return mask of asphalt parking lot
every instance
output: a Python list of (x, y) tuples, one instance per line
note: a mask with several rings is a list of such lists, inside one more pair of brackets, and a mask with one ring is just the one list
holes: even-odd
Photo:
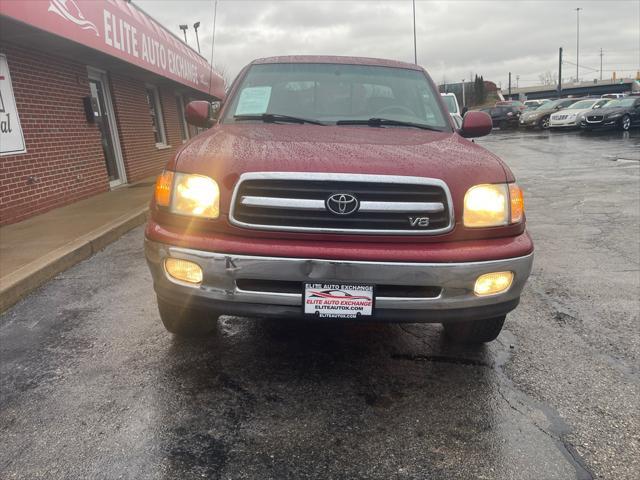
[(142, 250), (143, 227), (137, 228), (92, 258), (62, 273), (0, 317), (0, 478), (188, 478), (575, 479), (636, 479), (640, 477), (640, 328), (640, 131), (595, 134), (507, 131), (477, 141), (508, 161), (525, 190), (529, 228), (536, 244), (535, 267), (518, 309), (508, 316), (504, 332), (490, 346), (475, 348), (447, 344), (438, 325), (327, 325), (222, 317), (216, 338), (196, 341), (175, 340), (161, 326)]

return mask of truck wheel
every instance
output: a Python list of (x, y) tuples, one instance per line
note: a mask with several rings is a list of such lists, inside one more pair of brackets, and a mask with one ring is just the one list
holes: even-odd
[(492, 341), (496, 339), (501, 331), (507, 315), (503, 316), (480, 320), (454, 322), (442, 324), (446, 334), (452, 341), (463, 343), (483, 343)]
[(178, 336), (188, 337), (207, 336), (212, 335), (216, 331), (218, 315), (208, 311), (170, 304), (160, 298), (157, 299), (158, 308), (163, 325), (170, 332)]
[(620, 122), (620, 126), (621, 130), (626, 131), (630, 130), (631, 123), (631, 119), (629, 115), (624, 115), (621, 120)]
[(541, 119), (539, 124), (540, 128), (544, 130), (549, 129), (550, 124), (550, 120), (549, 116), (546, 116)]

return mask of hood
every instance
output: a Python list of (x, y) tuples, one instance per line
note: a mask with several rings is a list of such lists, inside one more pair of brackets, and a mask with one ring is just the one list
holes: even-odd
[(221, 188), (221, 211), (228, 212), (231, 193), (241, 173), (266, 171), (351, 173), (417, 176), (442, 179), (448, 185), (454, 200), (454, 208), (461, 212), (463, 195), (470, 186), (481, 183), (496, 183), (512, 180), (513, 175), (494, 154), (454, 133), (402, 128), (386, 128), (362, 126), (332, 126), (245, 123), (217, 125), (185, 145), (168, 167), (182, 172), (204, 174), (217, 180)]
[(551, 115), (555, 115), (558, 114), (565, 115), (565, 114), (572, 115), (576, 115), (576, 116), (582, 113), (593, 111), (597, 111), (601, 110), (599, 109), (594, 110), (590, 108), (585, 108), (587, 109), (566, 109), (560, 110)]
[(610, 115), (616, 113), (622, 113), (627, 111), (629, 107), (620, 106), (617, 106), (613, 107), (605, 107), (595, 110), (591, 113), (589, 114), (600, 115)]

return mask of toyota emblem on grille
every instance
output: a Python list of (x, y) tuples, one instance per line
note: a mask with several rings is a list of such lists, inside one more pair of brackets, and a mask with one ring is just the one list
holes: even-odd
[(327, 210), (336, 215), (348, 215), (356, 212), (359, 207), (359, 200), (353, 195), (345, 193), (336, 193), (328, 197), (325, 202)]

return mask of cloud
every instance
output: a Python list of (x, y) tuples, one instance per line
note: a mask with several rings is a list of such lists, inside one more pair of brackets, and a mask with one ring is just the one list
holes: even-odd
[[(603, 76), (608, 79), (614, 69), (618, 74), (633, 75), (640, 69), (640, 1), (543, 0), (533, 1), (436, 1), (416, 0), (417, 61), (428, 70), (436, 82), (456, 82), (474, 73), (506, 86), (509, 70), (524, 85), (537, 84), (540, 73), (557, 71), (558, 49), (562, 45), (567, 63), (563, 69), (563, 78), (575, 75), (576, 49), (576, 8), (580, 6), (580, 75), (582, 79), (598, 78), (601, 47), (604, 51)], [(320, 1), (292, 0), (278, 1), (218, 0), (214, 65), (224, 67), (232, 78), (246, 64), (255, 58), (293, 54), (323, 54), (368, 56), (413, 61), (413, 39), (412, 6), (410, 0), (369, 1)], [(134, 0), (142, 8), (168, 28), (182, 37), (178, 24), (201, 22), (199, 33), (202, 52), (209, 60), (211, 53), (214, 1)], [(194, 31), (189, 29), (189, 43), (195, 47)]]

